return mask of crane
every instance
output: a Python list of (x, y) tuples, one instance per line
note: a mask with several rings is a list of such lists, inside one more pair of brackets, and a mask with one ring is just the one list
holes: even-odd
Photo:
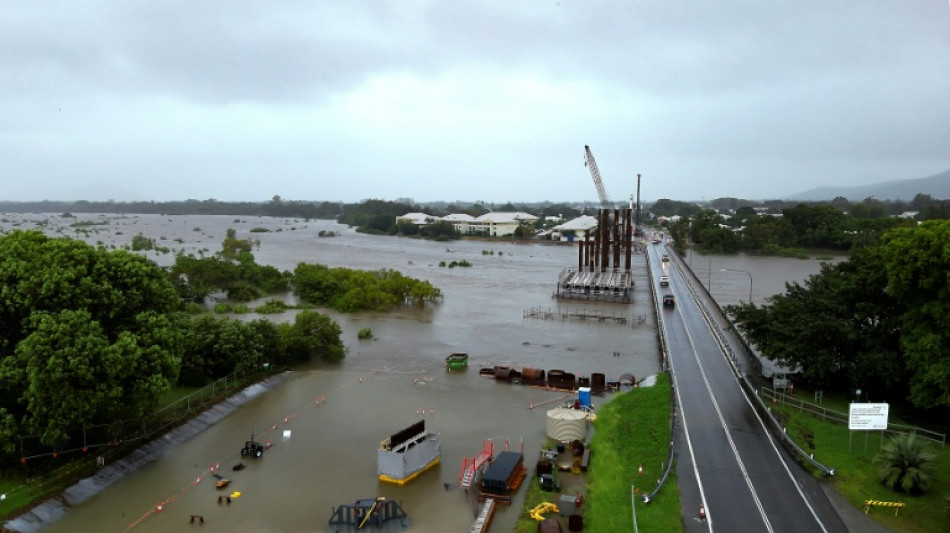
[(607, 195), (603, 184), (601, 178), (596, 162), (588, 145), (585, 145), (585, 164), (589, 169), (597, 190), (603, 209), (608, 210), (608, 211), (614, 208)]

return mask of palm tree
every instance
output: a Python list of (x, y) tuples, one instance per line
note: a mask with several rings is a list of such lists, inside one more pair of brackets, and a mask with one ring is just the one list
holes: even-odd
[(927, 448), (926, 443), (908, 434), (900, 434), (890, 438), (876, 457), (874, 461), (878, 466), (878, 475), (884, 485), (894, 491), (912, 494), (921, 494), (927, 492), (935, 474), (934, 463), (936, 455)]

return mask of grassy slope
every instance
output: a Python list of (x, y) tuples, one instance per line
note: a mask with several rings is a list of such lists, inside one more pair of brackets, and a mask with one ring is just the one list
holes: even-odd
[(936, 478), (928, 494), (918, 496), (896, 493), (883, 486), (875, 476), (876, 468), (872, 460), (881, 448), (881, 433), (857, 431), (850, 434), (847, 425), (824, 421), (799, 411), (778, 405), (773, 408), (777, 411), (788, 415), (787, 428), (788, 434), (807, 451), (812, 452), (825, 464), (835, 468), (835, 489), (857, 508), (863, 508), (866, 500), (902, 502), (907, 505), (895, 515), (892, 509), (880, 507), (873, 508), (868, 512), (875, 520), (893, 531), (912, 533), (921, 532), (946, 531), (949, 516), (943, 499), (950, 494), (950, 448), (937, 444), (930, 447), (937, 454), (936, 465)]
[[(632, 512), (631, 485), (641, 492), (652, 490), (661, 476), (669, 453), (671, 390), (667, 374), (660, 374), (655, 386), (635, 389), (616, 396), (598, 411), (595, 434), (590, 445), (591, 461), (588, 477), (588, 501), (585, 513), (585, 528), (597, 532), (632, 531)], [(674, 473), (672, 472), (661, 491), (650, 505), (643, 504), (640, 498), (636, 498), (636, 513), (639, 530), (645, 531), (682, 532), (679, 493)], [(644, 472), (642, 476), (637, 473), (642, 463)]]

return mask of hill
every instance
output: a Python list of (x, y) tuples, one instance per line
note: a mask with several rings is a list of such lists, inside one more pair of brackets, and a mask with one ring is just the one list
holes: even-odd
[(883, 182), (863, 186), (849, 187), (820, 187), (787, 197), (788, 200), (809, 201), (818, 201), (831, 200), (837, 197), (844, 197), (853, 202), (857, 202), (869, 197), (881, 200), (897, 200), (910, 201), (918, 194), (926, 194), (941, 200), (950, 199), (950, 169), (945, 172), (924, 178)]

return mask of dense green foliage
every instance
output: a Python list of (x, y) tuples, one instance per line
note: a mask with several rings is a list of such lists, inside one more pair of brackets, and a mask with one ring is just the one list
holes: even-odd
[(907, 367), (912, 371), (911, 398), (915, 404), (928, 407), (950, 405), (950, 299), (950, 221), (929, 221), (917, 227), (900, 229), (885, 235), (883, 250), (883, 265), (887, 275), (887, 295), (902, 307), (900, 346), (906, 359)]
[(376, 234), (395, 234), (396, 224), (396, 217), (404, 215), (410, 212), (421, 211), (419, 207), (397, 202), (378, 200), (368, 200), (359, 204), (347, 205), (337, 220), (342, 223), (356, 228), (358, 232)]
[(18, 434), (39, 434), (43, 443), (51, 446), (64, 442), (67, 430), (83, 423), (109, 421), (120, 414), (128, 418), (150, 411), (158, 398), (176, 379), (181, 355), (181, 334), (168, 316), (179, 308), (180, 300), (161, 269), (144, 258), (123, 251), (107, 252), (77, 241), (51, 239), (38, 232), (15, 232), (0, 239), (0, 374), (0, 441), (8, 454)]
[(278, 325), (282, 362), (289, 364), (305, 362), (314, 359), (335, 362), (342, 360), (345, 356), (344, 346), (340, 339), (341, 331), (340, 326), (326, 315), (314, 311), (304, 310), (297, 314), (293, 324), (283, 323)]
[(216, 318), (210, 315), (201, 316), (185, 324), (185, 339), (179, 384), (185, 386), (199, 386), (235, 372), (249, 371), (265, 363), (278, 366), (287, 366), (316, 359), (332, 362), (340, 361), (344, 356), (344, 348), (340, 338), (341, 332), (339, 325), (327, 316), (317, 312), (304, 310), (297, 315), (294, 322), (276, 324), (263, 318), (248, 322)]
[(927, 408), (950, 406), (950, 334), (946, 325), (950, 316), (950, 285), (946, 276), (950, 269), (950, 221), (930, 221), (914, 227), (896, 229), (884, 236), (882, 245), (864, 247), (852, 254), (850, 260), (825, 266), (803, 284), (787, 284), (785, 293), (770, 298), (768, 305), (760, 307), (747, 304), (727, 307), (739, 327), (764, 355), (789, 367), (800, 369), (800, 379), (817, 388), (845, 392), (857, 388), (873, 392), (875, 398), (898, 402), (908, 399), (916, 406)]
[(307, 302), (326, 306), (344, 312), (351, 312), (367, 310), (382, 311), (404, 304), (422, 305), (426, 302), (437, 301), (441, 296), (441, 291), (427, 282), (404, 276), (399, 272), (387, 269), (375, 271), (361, 271), (341, 267), (331, 268), (324, 265), (300, 263), (293, 273), (294, 293)]
[[(69, 440), (80, 428), (147, 416), (154, 410), (161, 395), (174, 384), (198, 386), (233, 373), (252, 370), (264, 363), (283, 366), (318, 358), (338, 362), (344, 355), (340, 326), (324, 315), (309, 310), (298, 314), (294, 323), (277, 325), (261, 319), (246, 323), (205, 315), (192, 319), (183, 310), (180, 296), (162, 268), (136, 254), (94, 248), (79, 241), (48, 238), (38, 232), (17, 231), (0, 238), (0, 414), (0, 454), (12, 454), (18, 435), (38, 435), (40, 444), (54, 449)], [(245, 241), (226, 241), (222, 258), (209, 261), (180, 258), (176, 266), (189, 265), (186, 296), (224, 287), (232, 275), (245, 282), (257, 273), (256, 283), (267, 285), (270, 276), (287, 286), (287, 279), (274, 269), (254, 266)], [(186, 273), (171, 278), (181, 281)]]
[(257, 367), (267, 355), (279, 353), (276, 332), (276, 326), (265, 320), (259, 320), (249, 323), (203, 315), (186, 323), (184, 347), (178, 383), (183, 386), (200, 386), (236, 371), (246, 371)]

